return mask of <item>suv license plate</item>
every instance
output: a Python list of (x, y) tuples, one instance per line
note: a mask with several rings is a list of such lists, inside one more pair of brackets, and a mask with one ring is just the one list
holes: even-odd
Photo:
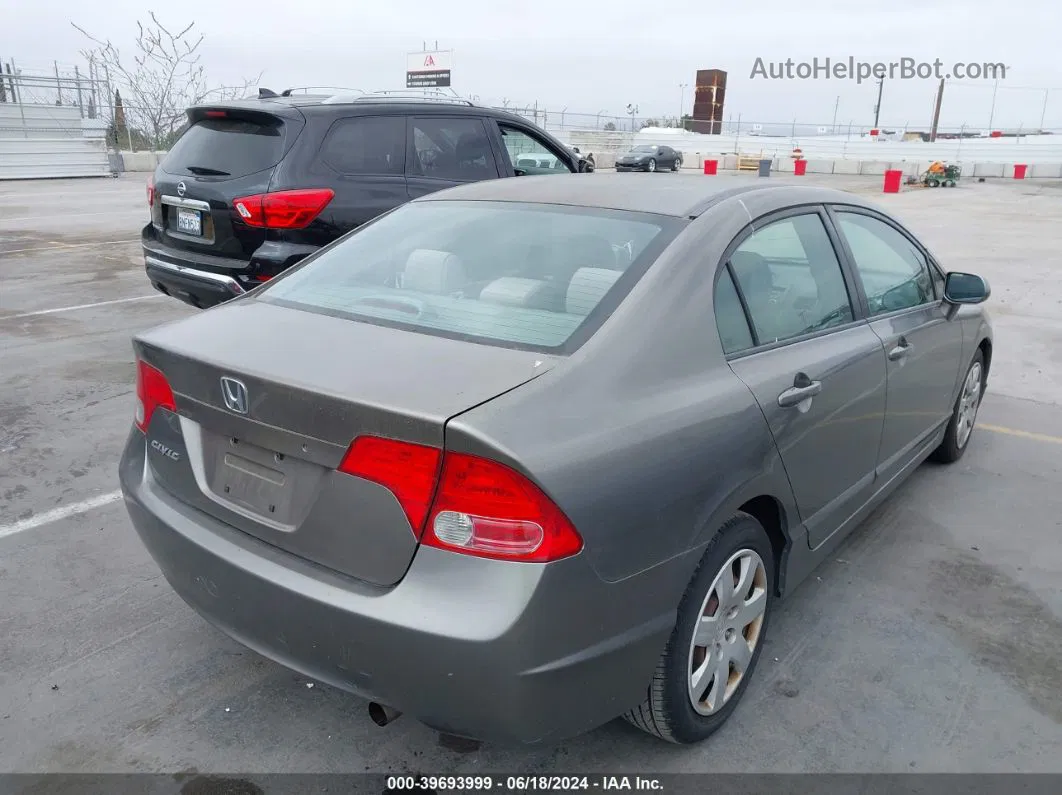
[(177, 227), (179, 231), (188, 234), (198, 236), (202, 236), (202, 226), (201, 215), (199, 211), (177, 208)]

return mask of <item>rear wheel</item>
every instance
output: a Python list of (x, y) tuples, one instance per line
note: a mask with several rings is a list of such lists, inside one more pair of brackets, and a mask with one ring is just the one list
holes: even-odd
[(952, 463), (959, 460), (965, 452), (974, 427), (979, 407), (984, 391), (984, 360), (982, 351), (979, 349), (969, 367), (958, 396), (943, 440), (930, 456), (932, 460), (942, 463)]
[(647, 172), (656, 172), (656, 159), (650, 159), (647, 166)]
[(737, 513), (725, 523), (708, 547), (680, 603), (677, 622), (659, 661), (644, 702), (624, 716), (630, 723), (647, 732), (675, 744), (691, 744), (705, 739), (722, 726), (736, 707), (751, 678), (763, 646), (773, 600), (774, 567), (771, 543), (762, 525), (749, 514)]
[(678, 172), (681, 167), (681, 159), (676, 158), (673, 163), (672, 170), (674, 172)]

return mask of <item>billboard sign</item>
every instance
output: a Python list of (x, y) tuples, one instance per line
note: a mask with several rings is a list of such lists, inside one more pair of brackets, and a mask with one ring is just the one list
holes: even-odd
[(451, 87), (452, 51), (427, 51), (407, 54), (407, 65), (406, 88)]

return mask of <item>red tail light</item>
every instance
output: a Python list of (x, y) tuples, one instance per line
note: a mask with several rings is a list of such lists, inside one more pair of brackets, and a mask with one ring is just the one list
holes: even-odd
[(174, 396), (171, 388), (166, 378), (162, 372), (138, 359), (136, 384), (137, 404), (135, 418), (135, 424), (141, 431), (146, 433), (155, 409), (161, 407), (176, 412)]
[(414, 532), (419, 537), (434, 493), (441, 451), (437, 448), (370, 436), (363, 436), (355, 439), (339, 467), (339, 471), (375, 482), (391, 490), (404, 510)]
[(149, 207), (153, 207), (155, 196), (155, 187), (153, 177), (150, 177), (147, 186), (147, 198)]
[(352, 444), (339, 470), (380, 483), (394, 493), (423, 544), (460, 553), (489, 558), (530, 562), (549, 562), (578, 553), (582, 547), (581, 537), (559, 507), (526, 477), (504, 465), (481, 457), (373, 437), (360, 437)]
[(238, 198), (233, 201), (235, 211), (247, 226), (275, 229), (302, 229), (309, 225), (327, 205), (334, 196), (334, 191), (327, 189), (302, 189), (268, 193)]
[(209, 110), (204, 113), (206, 118), (227, 118), (227, 112), (223, 110)]

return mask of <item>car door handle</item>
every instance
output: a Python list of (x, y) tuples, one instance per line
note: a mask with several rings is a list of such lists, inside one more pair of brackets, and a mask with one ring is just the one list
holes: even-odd
[(781, 393), (778, 397), (778, 405), (783, 408), (794, 407), (798, 405), (809, 398), (816, 396), (822, 392), (822, 383), (819, 381), (805, 381), (797, 385), (795, 385)]
[(902, 359), (908, 355), (912, 347), (904, 338), (901, 338), (897, 345), (888, 351), (888, 359), (892, 361), (897, 361)]

